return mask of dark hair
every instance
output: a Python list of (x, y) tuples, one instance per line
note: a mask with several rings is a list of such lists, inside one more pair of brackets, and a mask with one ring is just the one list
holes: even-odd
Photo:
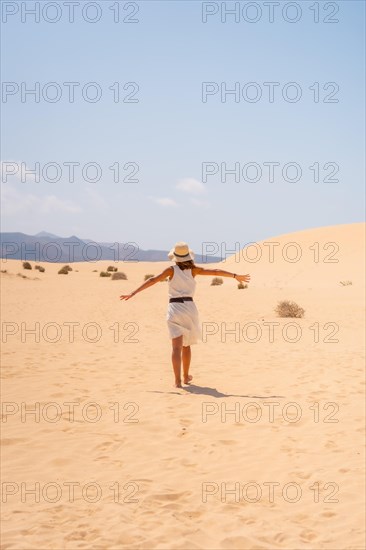
[(181, 270), (191, 269), (197, 267), (192, 259), (184, 262), (176, 262), (176, 266), (177, 264)]

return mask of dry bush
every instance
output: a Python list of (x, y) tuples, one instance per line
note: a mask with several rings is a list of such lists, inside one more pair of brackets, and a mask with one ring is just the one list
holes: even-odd
[(211, 286), (218, 286), (223, 284), (223, 279), (218, 277), (215, 277), (212, 279)]
[(118, 270), (118, 268), (113, 266), (108, 266), (107, 271), (110, 272), (117, 272)]
[(41, 273), (45, 272), (45, 268), (39, 265), (36, 265), (35, 268), (37, 270), (40, 272), (43, 272)]
[(25, 279), (30, 279), (28, 277), (20, 273), (17, 273), (17, 276), (22, 278)]
[(352, 281), (347, 280), (345, 281), (340, 281), (340, 284), (343, 286), (347, 286), (352, 285)]
[(91, 272), (98, 272), (98, 270), (96, 269)]
[(73, 271), (73, 269), (68, 265), (66, 265), (62, 268), (68, 271)]
[(275, 311), (280, 317), (284, 317), (301, 318), (304, 316), (305, 310), (299, 306), (295, 302), (286, 300), (278, 303), (277, 307), (276, 307)]
[(100, 277), (111, 277), (111, 273), (107, 271), (108, 272), (101, 271), (100, 273)]
[(237, 286), (238, 289), (244, 289), (248, 288), (248, 285), (246, 284), (241, 283), (243, 282), (239, 282), (239, 284)]
[(23, 268), (26, 269), (31, 270), (32, 268), (31, 264), (28, 262), (23, 262)]
[(112, 280), (127, 280), (127, 277), (125, 273), (121, 272), (114, 272), (112, 276)]
[(144, 281), (145, 281), (155, 276), (152, 274), (146, 274), (144, 277)]
[(62, 267), (58, 272), (58, 274), (68, 274), (69, 272), (69, 271), (66, 267), (66, 266)]

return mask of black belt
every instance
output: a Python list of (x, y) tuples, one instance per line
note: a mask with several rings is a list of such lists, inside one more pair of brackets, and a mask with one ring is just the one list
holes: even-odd
[(175, 302), (184, 303), (186, 301), (193, 301), (193, 298), (191, 297), (179, 297), (175, 298), (170, 298), (169, 301), (170, 303)]

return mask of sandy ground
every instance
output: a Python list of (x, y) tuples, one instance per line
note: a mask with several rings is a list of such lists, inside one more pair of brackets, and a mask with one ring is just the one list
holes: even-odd
[[(125, 303), (118, 296), (137, 288), (146, 273), (156, 274), (170, 263), (124, 263), (117, 266), (129, 279), (116, 282), (98, 275), (110, 262), (72, 264), (73, 270), (66, 276), (57, 274), (60, 265), (45, 264), (45, 273), (23, 270), (20, 260), (2, 261), (2, 351), (2, 465), (3, 549), (315, 549), (361, 549), (365, 548), (363, 510), (364, 482), (364, 259), (364, 224), (355, 224), (315, 229), (266, 240), (275, 244), (273, 261), (269, 261), (269, 246), (262, 243), (215, 266), (253, 276), (248, 289), (238, 290), (236, 281), (225, 278), (223, 286), (211, 286), (211, 277), (198, 277), (196, 300), (202, 324), (203, 341), (192, 348), (192, 385), (174, 389), (166, 322), (167, 282), (162, 282)], [(279, 318), (274, 311), (279, 300), (294, 300), (306, 310), (303, 319)], [(300, 261), (291, 262), (301, 247)], [(263, 256), (252, 262), (259, 247)]]

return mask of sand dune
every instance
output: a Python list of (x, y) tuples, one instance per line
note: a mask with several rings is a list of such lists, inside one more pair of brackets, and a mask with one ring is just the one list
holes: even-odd
[(353, 282), (362, 285), (365, 262), (365, 224), (361, 223), (325, 227), (269, 238), (249, 246), (236, 254), (227, 258), (225, 262), (229, 269), (239, 266), (250, 269), (253, 274), (253, 286), (270, 286), (279, 285), (307, 287), (336, 286), (343, 280), (348, 280), (352, 274)]
[[(2, 548), (12, 550), (54, 549), (330, 549), (362, 550), (365, 546), (363, 516), (364, 478), (364, 375), (364, 223), (309, 230), (267, 239), (249, 251), (262, 250), (262, 257), (256, 262), (248, 261), (249, 249), (215, 266), (253, 276), (248, 289), (238, 290), (236, 281), (225, 278), (223, 286), (210, 287), (211, 277), (198, 279), (196, 302), (201, 316), (203, 341), (192, 349), (193, 384), (181, 390), (174, 388), (166, 323), (167, 283), (160, 283), (125, 303), (118, 296), (137, 287), (147, 273), (157, 274), (170, 263), (119, 263), (118, 268), (126, 273), (128, 281), (113, 281), (98, 276), (110, 263), (75, 263), (69, 275), (57, 275), (59, 265), (45, 264), (45, 273), (23, 270), (20, 260), (1, 261), (2, 303), (2, 473), (3, 525)], [(273, 312), (278, 300), (292, 299), (306, 310), (303, 319), (281, 319)], [(272, 263), (265, 242), (279, 243)], [(299, 246), (302, 254), (298, 262), (290, 261)], [(352, 281), (344, 287), (339, 281)]]

